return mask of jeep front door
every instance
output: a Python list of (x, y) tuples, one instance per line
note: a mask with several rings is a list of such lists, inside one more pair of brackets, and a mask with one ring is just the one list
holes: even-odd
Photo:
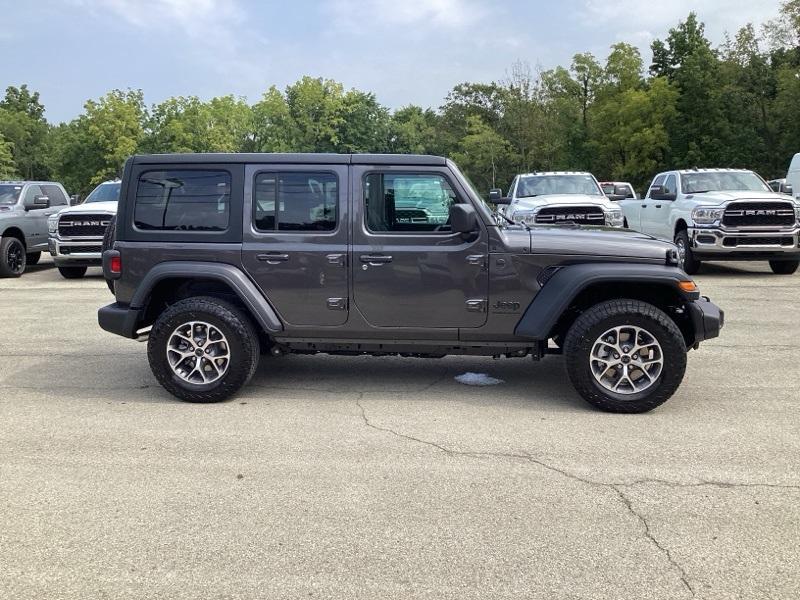
[(472, 236), (453, 233), (448, 222), (450, 205), (468, 201), (466, 195), (446, 169), (431, 167), (387, 167), (353, 166), (353, 243), (351, 255), (354, 305), (369, 324), (375, 327), (442, 329), (449, 328), (475, 328), (485, 324), (488, 295), (488, 236), (484, 225)]
[(347, 193), (349, 186), (347, 165), (317, 165), (299, 166), (277, 165), (248, 165), (245, 172), (245, 204), (242, 255), (243, 265), (285, 323), (294, 326), (331, 326), (344, 324), (348, 317), (348, 271), (347, 267), (348, 221)]

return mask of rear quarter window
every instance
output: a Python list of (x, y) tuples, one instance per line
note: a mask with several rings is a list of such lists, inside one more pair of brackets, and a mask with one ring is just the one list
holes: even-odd
[(143, 231), (225, 232), (230, 226), (232, 177), (228, 171), (213, 169), (170, 169), (168, 170), (150, 170), (141, 173), (138, 178), (135, 200), (133, 224), (136, 229)]

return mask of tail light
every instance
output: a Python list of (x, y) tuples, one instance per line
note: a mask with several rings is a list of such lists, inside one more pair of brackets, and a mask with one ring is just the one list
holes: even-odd
[(109, 271), (114, 274), (118, 275), (122, 273), (122, 263), (121, 256), (111, 256), (109, 263)]

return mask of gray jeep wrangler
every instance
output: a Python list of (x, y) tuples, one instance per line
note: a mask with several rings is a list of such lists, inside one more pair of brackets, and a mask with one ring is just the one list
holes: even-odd
[(98, 310), (101, 328), (127, 338), (148, 339), (148, 358), (156, 379), (172, 394), (185, 401), (214, 402), (230, 397), (253, 376), (261, 354), (316, 353), (441, 357), (451, 353), (539, 360), (548, 354), (564, 354), (568, 376), (582, 397), (599, 408), (619, 412), (643, 412), (662, 404), (675, 392), (685, 373), (687, 349), (719, 334), (724, 313), (700, 295), (693, 281), (677, 266), (676, 246), (633, 231), (573, 225), (532, 226), (510, 223), (491, 209), (451, 161), (434, 156), (297, 154), (198, 154), (133, 156), (125, 165), (114, 236), (103, 256), (104, 275), (112, 284), (117, 301)]

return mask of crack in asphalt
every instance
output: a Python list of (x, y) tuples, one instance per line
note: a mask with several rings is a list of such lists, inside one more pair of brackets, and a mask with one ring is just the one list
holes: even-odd
[(371, 422), (362, 403), (364, 392), (358, 394), (356, 401), (362, 420), (367, 427), (410, 441), (432, 447), (450, 456), (478, 458), (502, 458), (524, 460), (567, 478), (591, 486), (604, 488), (613, 490), (629, 513), (637, 519), (642, 527), (644, 535), (650, 542), (665, 558), (678, 575), (688, 593), (695, 598), (695, 591), (690, 583), (688, 573), (673, 556), (670, 550), (658, 541), (651, 531), (650, 524), (643, 514), (637, 511), (631, 500), (624, 492), (622, 488), (645, 484), (660, 484), (673, 487), (690, 487), (713, 486), (725, 488), (756, 487), (791, 489), (800, 489), (800, 485), (767, 484), (755, 483), (736, 483), (708, 480), (692, 483), (681, 483), (658, 479), (638, 479), (631, 482), (607, 482), (589, 479), (555, 466), (527, 453), (482, 452), (453, 450), (441, 444), (402, 433), (390, 428), (377, 425)]

